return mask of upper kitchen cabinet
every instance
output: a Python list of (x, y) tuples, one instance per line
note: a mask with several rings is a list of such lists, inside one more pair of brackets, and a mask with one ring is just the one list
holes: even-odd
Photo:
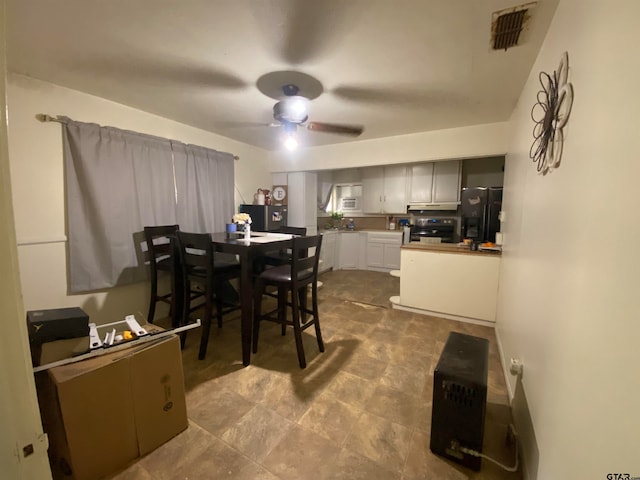
[(409, 190), (408, 203), (413, 204), (424, 204), (436, 206), (442, 206), (451, 205), (451, 209), (455, 209), (460, 200), (461, 176), (461, 161), (443, 161), (441, 162), (432, 162), (416, 164), (408, 167), (409, 175)]
[(362, 169), (362, 175), (363, 213), (369, 213), (401, 214), (406, 213), (407, 197), (407, 169), (405, 165), (401, 166), (370, 167)]
[(409, 199), (409, 203), (431, 203), (433, 200), (433, 186), (434, 162), (430, 162), (416, 165), (409, 167), (410, 186)]
[(434, 162), (434, 169), (433, 194), (433, 203), (460, 202), (461, 174), (461, 161), (445, 161), (443, 162)]
[(488, 187), (498, 187), (503, 186), (504, 180), (504, 174), (505, 156), (498, 156), (496, 157), (491, 157), (467, 159), (463, 161), (462, 170), (462, 187), (477, 187), (481, 186)]

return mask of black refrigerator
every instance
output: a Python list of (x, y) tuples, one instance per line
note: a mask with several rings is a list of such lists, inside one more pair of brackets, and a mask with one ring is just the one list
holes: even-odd
[(461, 217), (462, 237), (471, 239), (480, 242), (495, 242), (496, 237), (496, 233), (500, 231), (500, 225), (499, 214), (501, 210), (502, 198), (502, 187), (472, 187), (463, 189), (461, 195)]
[(239, 208), (239, 213), (247, 213), (250, 215), (252, 222), (251, 227), (252, 231), (277, 231), (279, 228), (287, 225), (287, 206), (241, 204)]

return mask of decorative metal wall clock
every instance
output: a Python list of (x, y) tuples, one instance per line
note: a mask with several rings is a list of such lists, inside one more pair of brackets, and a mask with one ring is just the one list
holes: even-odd
[(531, 116), (535, 124), (533, 130), (534, 140), (530, 149), (530, 157), (536, 165), (538, 173), (544, 175), (559, 167), (562, 154), (564, 137), (563, 130), (569, 118), (573, 101), (573, 88), (571, 83), (567, 82), (568, 70), (568, 53), (564, 52), (557, 70), (550, 75), (544, 72), (540, 72), (539, 79), (542, 88), (537, 95), (537, 100), (531, 111)]

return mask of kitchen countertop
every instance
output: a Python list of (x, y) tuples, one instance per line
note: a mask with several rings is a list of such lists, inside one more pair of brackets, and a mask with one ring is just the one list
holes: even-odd
[(500, 256), (502, 251), (496, 250), (482, 250), (472, 251), (467, 245), (459, 246), (458, 244), (436, 243), (430, 243), (410, 242), (412, 243), (402, 245), (401, 249), (419, 250), (435, 252), (450, 253), (472, 255), (487, 255)]
[(356, 228), (352, 230), (345, 228), (341, 229), (319, 229), (319, 233), (332, 233), (330, 232), (339, 233), (365, 233), (369, 232), (376, 233), (384, 233), (384, 232), (388, 233), (403, 234), (402, 230), (375, 229), (366, 228), (364, 229)]

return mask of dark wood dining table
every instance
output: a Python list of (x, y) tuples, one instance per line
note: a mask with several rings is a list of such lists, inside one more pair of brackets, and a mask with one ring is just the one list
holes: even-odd
[[(253, 316), (253, 286), (254, 264), (255, 259), (268, 252), (287, 248), (291, 246), (291, 235), (275, 234), (268, 235), (264, 232), (253, 232), (250, 241), (244, 240), (243, 233), (235, 233), (217, 232), (211, 234), (215, 251), (229, 254), (238, 255), (241, 271), (239, 286), (239, 294), (241, 306), (241, 332), (242, 362), (245, 367), (250, 364)], [(179, 317), (174, 317), (173, 321), (174, 325), (179, 324)], [(174, 312), (179, 316), (181, 312)]]

